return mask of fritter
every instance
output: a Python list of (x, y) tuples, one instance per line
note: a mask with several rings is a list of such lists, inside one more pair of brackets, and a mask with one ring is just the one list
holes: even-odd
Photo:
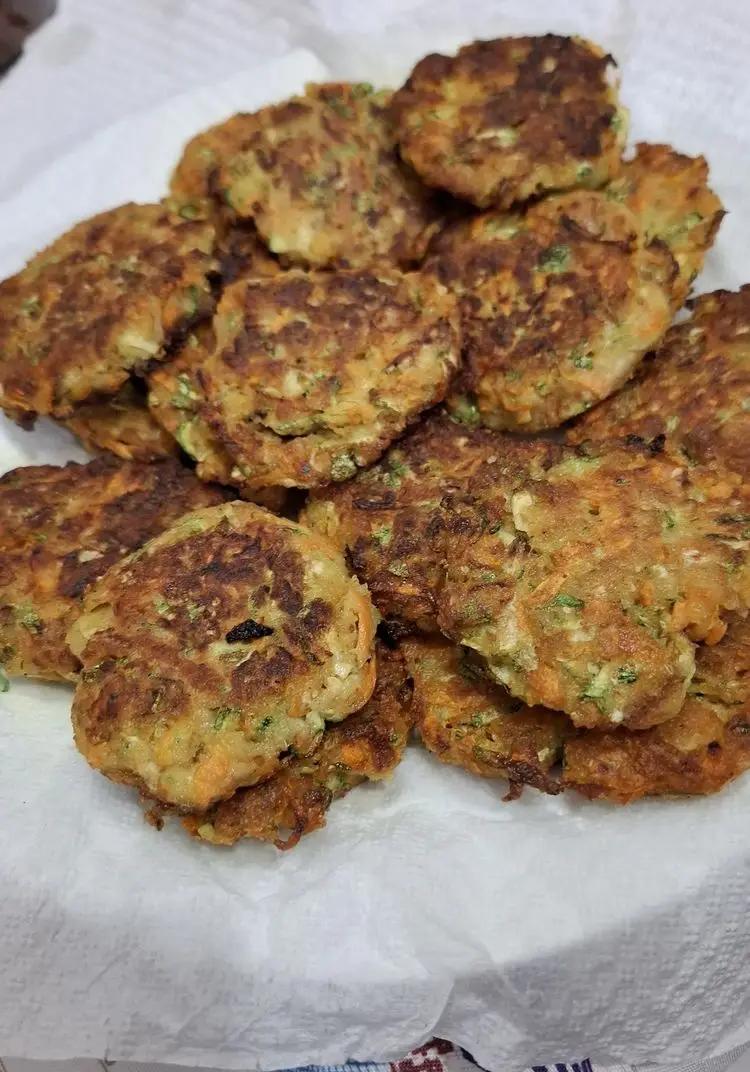
[(749, 534), (750, 498), (732, 490), (729, 479), (698, 468), (688, 469), (658, 454), (659, 440), (649, 448), (605, 444), (598, 453), (573, 453), (514, 491), (510, 499), (485, 484), (477, 496), (482, 533), (451, 544), (445, 585), (440, 600), (439, 623), (448, 635), (482, 654), (491, 675), (522, 700), (567, 712), (578, 727), (623, 725), (642, 730), (675, 716), (682, 706), (694, 668), (694, 642), (718, 643), (725, 630), (726, 612), (750, 607)]
[(724, 214), (722, 203), (708, 185), (708, 166), (704, 156), (693, 158), (679, 153), (667, 145), (638, 143), (634, 158), (624, 163), (621, 172), (607, 188), (607, 196), (622, 202), (637, 216), (647, 242), (659, 241), (665, 243), (679, 268), (673, 286), (673, 304), (676, 309), (683, 304), (692, 283), (702, 267), (705, 256), (713, 243)]
[(145, 795), (190, 811), (202, 811), (244, 786), (259, 783), (275, 773), (288, 755), (305, 755), (317, 746), (327, 721), (336, 722), (366, 704), (375, 686), (374, 613), (366, 590), (348, 574), (343, 558), (328, 541), (255, 505), (236, 502), (193, 512), (110, 571), (86, 595), (83, 613), (68, 635), (68, 643), (84, 665), (72, 708), (76, 745), (91, 765), (113, 780), (134, 785)]
[(228, 206), (241, 218), (252, 218), (273, 253), (282, 255), (292, 262), (311, 266), (368, 267), (381, 260), (409, 268), (420, 261), (441, 217), (437, 200), (399, 160), (388, 110), (390, 94), (365, 84), (310, 85), (304, 95), (261, 110), (251, 117), (255, 125), (238, 154), (220, 166), (216, 184)]
[[(336, 488), (326, 488), (312, 495), (302, 517), (305, 523), (330, 538), (346, 555), (358, 577), (367, 585), (376, 606), (385, 617), (427, 632), (437, 631), (437, 600), (442, 576), (446, 542), (462, 532), (461, 516), (452, 501), (462, 496), (467, 481), (480, 470), (486, 471), (486, 478), (493, 487), (511, 488), (525, 478), (529, 467), (555, 449), (552, 444), (511, 439), (486, 430), (469, 428), (441, 414), (431, 416), (397, 443), (378, 464), (358, 474), (356, 478)], [(453, 510), (446, 512), (446, 502), (452, 502)]]
[(401, 153), (426, 183), (445, 190), (480, 207), (497, 206), (503, 208), (550, 190), (601, 186), (617, 171), (626, 136), (626, 114), (618, 108), (617, 94), (610, 77), (614, 59), (587, 40), (550, 35), (477, 41), (460, 49), (456, 56), (428, 55), (417, 64), (403, 87), (393, 95), (392, 112)]
[(671, 289), (677, 266), (663, 243), (646, 244), (637, 219), (628, 208), (598, 191), (582, 191), (549, 198), (536, 204), (521, 216), (488, 212), (449, 227), (437, 243), (429, 268), (460, 297), (464, 340), (464, 367), (447, 405), (461, 418), (503, 430), (530, 432), (555, 427), (613, 392), (627, 380), (640, 360), (663, 336), (672, 318)]
[(317, 750), (307, 756), (295, 758), (268, 781), (253, 787), (242, 789), (201, 816), (188, 816), (182, 822), (191, 834), (213, 843), (230, 845), (243, 838), (251, 838), (274, 843), (278, 849), (290, 849), (305, 835), (325, 825), (327, 812), (332, 802), (364, 782), (388, 778), (401, 760), (412, 725), (411, 690), (401, 655), (377, 644), (377, 683), (372, 697), (362, 709), (324, 732)]
[(459, 362), (458, 312), (454, 298), (436, 279), (389, 269), (311, 273), (295, 270), (271, 279), (242, 279), (226, 289), (213, 322), (217, 347), (197, 375), (207, 400), (201, 412), (252, 490), (274, 486), (309, 488), (349, 478), (380, 455), (422, 411), (442, 400)]
[(287, 497), (286, 488), (253, 489), (248, 484), (240, 467), (236, 465), (203, 417), (201, 409), (206, 400), (197, 374), (205, 364), (214, 345), (214, 337), (210, 324), (201, 324), (187, 338), (173, 360), (159, 364), (148, 376), (148, 404), (151, 415), (196, 463), (196, 473), (203, 480), (236, 488), (240, 497), (257, 502), (276, 512), (283, 510)]
[(203, 484), (173, 459), (147, 464), (101, 458), (86, 464), (69, 463), (61, 467), (45, 465), (19, 468), (0, 477), (0, 669), (7, 673), (55, 680), (75, 677), (80, 663), (70, 652), (65, 639), (67, 631), (79, 614), (84, 593), (115, 563), (172, 524), (186, 512), (222, 501), (220, 492)]
[(77, 405), (70, 417), (62, 421), (91, 453), (107, 452), (125, 460), (150, 461), (171, 456), (177, 452), (177, 443), (154, 419), (147, 406), (145, 396), (133, 381), (128, 381), (115, 395), (90, 399)]
[(750, 476), (750, 286), (746, 285), (736, 292), (718, 291), (700, 297), (693, 302), (691, 318), (672, 327), (655, 355), (641, 366), (636, 377), (618, 394), (594, 409), (568, 431), (568, 439), (575, 443), (631, 433), (646, 438), (665, 437), (667, 448), (684, 459), (706, 465), (722, 465), (746, 479)]
[(550, 769), (561, 759), (563, 741), (570, 732), (569, 722), (561, 714), (539, 707), (527, 707), (499, 686), (485, 679), (461, 648), (441, 638), (412, 638), (401, 643), (414, 689), (413, 702), (418, 730), (425, 746), (441, 760), (481, 776), (507, 778), (511, 784), (511, 796), (517, 796), (524, 785), (530, 785), (548, 793), (558, 793), (559, 786)]
[(602, 797), (620, 803), (626, 803), (644, 796), (714, 793), (750, 767), (750, 622), (734, 617), (724, 638), (714, 647), (700, 646), (697, 651), (696, 670), (685, 704), (677, 717), (649, 730), (639, 733), (593, 731), (584, 733), (567, 743), (565, 749), (565, 784), (592, 798)]
[(14, 418), (48, 413), (61, 418), (70, 416), (76, 403), (95, 394), (113, 394), (127, 381), (129, 373), (165, 356), (168, 345), (194, 322), (212, 311), (214, 303), (209, 279), (217, 268), (212, 256), (214, 229), (205, 222), (184, 220), (170, 213), (164, 206), (127, 204), (82, 222), (34, 257), (20, 273), (0, 284), (0, 407)]

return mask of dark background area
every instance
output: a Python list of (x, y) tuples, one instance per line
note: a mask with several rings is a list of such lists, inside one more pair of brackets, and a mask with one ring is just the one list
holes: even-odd
[(0, 76), (5, 73), (21, 54), (24, 42), (28, 36), (32, 32), (53, 13), (57, 5), (57, 0), (0, 0)]

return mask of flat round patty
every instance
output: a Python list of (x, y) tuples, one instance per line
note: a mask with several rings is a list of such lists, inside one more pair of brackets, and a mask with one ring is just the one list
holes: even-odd
[(316, 750), (309, 755), (295, 758), (274, 776), (260, 785), (238, 790), (231, 798), (218, 804), (202, 815), (185, 817), (183, 824), (191, 834), (215, 844), (230, 845), (245, 837), (270, 842), (280, 849), (291, 849), (303, 836), (325, 825), (327, 812), (331, 804), (365, 781), (378, 781), (389, 777), (402, 758), (412, 725), (411, 690), (402, 656), (379, 642), (376, 646), (377, 664), (377, 682), (372, 696), (362, 709), (326, 729)]
[(389, 93), (375, 91), (367, 84), (310, 85), (304, 95), (261, 110), (251, 117), (254, 125), (241, 150), (219, 168), (216, 186), (230, 209), (240, 217), (252, 219), (272, 252), (304, 265), (364, 267), (383, 260), (405, 268), (419, 262), (442, 215), (433, 194), (399, 161), (388, 111)]
[(254, 505), (236, 502), (191, 513), (111, 571), (87, 594), (83, 613), (67, 639), (84, 666), (72, 707), (76, 744), (90, 764), (108, 777), (134, 785), (149, 797), (193, 811), (203, 810), (243, 786), (258, 783), (276, 772), (288, 754), (305, 755), (316, 746), (328, 720), (335, 723), (365, 704), (374, 690), (374, 613), (366, 591), (348, 573), (342, 557), (329, 542)]
[(568, 439), (573, 443), (631, 434), (648, 439), (664, 436), (668, 449), (689, 460), (704, 464), (725, 466), (744, 479), (750, 476), (750, 285), (736, 292), (718, 291), (696, 298), (690, 318), (672, 327), (657, 352), (640, 367), (638, 374), (621, 392), (594, 409), (568, 431)]
[(118, 561), (169, 526), (186, 512), (220, 502), (223, 495), (216, 489), (204, 485), (172, 459), (148, 464), (101, 458), (84, 465), (71, 462), (62, 467), (42, 465), (16, 469), (0, 477), (0, 669), (9, 674), (54, 679), (75, 677), (80, 664), (67, 648), (66, 632), (80, 613), (82, 598), (90, 586)]
[(748, 561), (749, 503), (721, 475), (680, 466), (645, 449), (611, 444), (587, 455), (573, 453), (508, 495), (497, 496), (487, 484), (477, 492), (478, 535), (451, 544), (446, 583), (441, 596), (439, 623), (449, 635), (483, 655), (489, 672), (523, 701), (565, 711), (579, 727), (620, 725), (642, 730), (675, 716), (682, 706), (694, 668), (694, 641), (718, 642), (724, 633), (726, 612), (749, 607), (750, 593)]
[(442, 579), (445, 542), (462, 533), (461, 511), (445, 507), (461, 497), (470, 478), (483, 469), (491, 486), (511, 488), (526, 477), (528, 469), (555, 447), (549, 444), (517, 440), (484, 430), (469, 428), (442, 414), (432, 415), (393, 446), (378, 464), (358, 474), (356, 478), (336, 488), (325, 488), (313, 494), (302, 516), (306, 524), (327, 536), (346, 553), (358, 577), (366, 583), (376, 606), (385, 617), (428, 632), (437, 631), (437, 602)]
[(518, 216), (491, 211), (460, 222), (446, 230), (437, 242), (428, 268), (460, 298), (465, 364), (447, 403), (458, 416), (501, 430), (529, 432), (555, 427), (618, 389), (667, 329), (673, 313), (671, 286), (677, 267), (665, 245), (645, 242), (637, 217), (625, 206), (597, 191), (582, 191), (545, 199)]
[(214, 319), (215, 349), (198, 376), (207, 401), (201, 412), (251, 488), (276, 486), (308, 488), (346, 479), (377, 458), (420, 413), (442, 399), (459, 362), (458, 312), (453, 296), (434, 278), (387, 269), (306, 274), (298, 270), (270, 279), (239, 280), (225, 291)]
[(194, 322), (211, 312), (214, 304), (209, 278), (217, 267), (211, 255), (214, 242), (213, 228), (205, 222), (181, 219), (162, 206), (127, 204), (82, 222), (34, 257), (20, 273), (0, 284), (0, 407), (16, 419), (45, 413), (64, 418), (71, 414), (74, 404), (94, 394), (114, 394), (127, 380), (130, 371), (163, 358), (170, 342)]
[(582, 39), (550, 35), (477, 41), (460, 49), (456, 56), (428, 55), (417, 64), (403, 87), (393, 95), (392, 112), (401, 154), (427, 184), (442, 188), (481, 207), (505, 207), (549, 190), (561, 190), (577, 186), (600, 187), (617, 171), (626, 133), (626, 115), (617, 108), (617, 94), (608, 76), (614, 60), (598, 47)]
[(563, 715), (540, 707), (530, 708), (484, 677), (461, 648), (442, 638), (408, 638), (401, 645), (413, 683), (413, 702), (418, 731), (426, 748), (444, 762), (455, 765), (480, 776), (507, 778), (511, 784), (511, 795), (515, 797), (525, 784), (549, 793), (559, 792), (559, 784), (550, 771), (562, 756), (562, 745), (572, 728)]
[(699, 646), (696, 658), (696, 670), (684, 705), (677, 717), (649, 730), (638, 733), (592, 731), (583, 733), (569, 741), (565, 747), (564, 779), (566, 787), (575, 789), (591, 798), (603, 798), (622, 804), (647, 796), (714, 793), (750, 767), (750, 622), (733, 616), (724, 638), (714, 647)]
[(128, 381), (115, 395), (89, 399), (75, 407), (71, 416), (62, 421), (65, 425), (91, 453), (111, 453), (122, 459), (148, 462), (177, 454), (177, 443), (153, 417), (148, 408), (145, 395), (133, 381)]

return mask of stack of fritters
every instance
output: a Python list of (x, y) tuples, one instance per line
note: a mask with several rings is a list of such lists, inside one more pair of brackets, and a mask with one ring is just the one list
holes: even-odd
[(703, 160), (644, 143), (625, 159), (626, 113), (618, 102), (613, 58), (584, 39), (550, 35), (475, 42), (452, 56), (428, 55), (395, 94), (362, 83), (309, 86), (303, 95), (220, 123), (188, 143), (162, 204), (122, 206), (79, 224), (0, 286), (0, 408), (28, 428), (40, 414), (64, 423), (92, 452), (110, 455), (86, 465), (19, 469), (0, 479), (0, 689), (12, 673), (78, 681), (72, 712), (76, 744), (93, 768), (140, 791), (156, 824), (173, 811), (198, 838), (223, 845), (248, 836), (287, 848), (324, 823), (329, 803), (362, 782), (383, 779), (398, 764), (414, 724), (426, 749), (476, 775), (507, 778), (512, 798), (526, 786), (624, 802), (646, 795), (714, 792), (750, 765), (750, 696), (745, 685), (750, 607), (749, 288), (697, 298), (687, 319), (672, 327), (724, 216)]

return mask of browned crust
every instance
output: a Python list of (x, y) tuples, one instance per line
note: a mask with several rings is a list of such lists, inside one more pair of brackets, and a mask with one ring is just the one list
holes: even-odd
[(110, 453), (124, 460), (149, 462), (175, 455), (179, 449), (176, 441), (155, 421), (148, 408), (145, 396), (132, 381), (128, 381), (114, 396), (90, 399), (76, 406), (71, 416), (63, 421), (65, 425), (91, 453)]

